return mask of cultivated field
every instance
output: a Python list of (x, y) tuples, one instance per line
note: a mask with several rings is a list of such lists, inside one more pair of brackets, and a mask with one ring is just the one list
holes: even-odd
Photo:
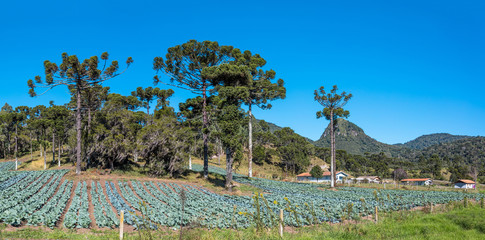
[[(67, 180), (65, 176), (68, 170), (22, 171), (8, 171), (15, 168), (15, 163), (11, 162), (0, 163), (0, 221), (15, 227), (29, 225), (35, 226), (42, 225), (51, 228), (118, 228), (121, 209), (125, 214), (124, 222), (138, 229), (141, 225), (156, 228), (160, 226), (175, 228), (191, 225), (206, 228), (247, 228), (255, 223), (255, 214), (259, 214), (261, 223), (269, 227), (276, 225), (280, 209), (284, 210), (284, 224), (288, 226), (312, 225), (321, 222), (336, 222), (372, 215), (377, 207), (379, 212), (406, 210), (431, 204), (441, 204), (466, 199), (479, 201), (484, 195), (476, 193), (397, 190), (382, 190), (342, 187), (335, 191), (321, 188), (315, 184), (284, 182), (255, 178), (249, 179), (241, 175), (235, 175), (235, 181), (262, 189), (264, 193), (251, 196), (221, 195), (199, 186), (162, 181), (114, 180), (95, 180), (77, 181)], [(210, 167), (211, 173), (224, 174), (224, 169)], [(194, 164), (194, 171), (201, 171), (202, 166)]]

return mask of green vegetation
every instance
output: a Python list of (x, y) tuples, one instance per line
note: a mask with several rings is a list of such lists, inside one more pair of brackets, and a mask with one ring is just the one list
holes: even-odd
[(395, 144), (397, 145), (401, 145), (407, 148), (413, 149), (417, 149), (421, 150), (431, 146), (436, 145), (443, 143), (450, 143), (461, 139), (468, 138), (470, 137), (468, 136), (457, 135), (453, 135), (445, 133), (437, 133), (435, 134), (423, 135), (411, 141), (407, 142), (403, 144)]
[[(483, 239), (485, 235), (485, 209), (474, 206), (467, 208), (449, 205), (437, 209), (432, 214), (425, 211), (408, 211), (379, 215), (380, 222), (376, 224), (369, 220), (363, 219), (353, 223), (331, 225), (325, 224), (299, 228), (285, 229), (283, 239), (391, 239)], [(0, 226), (0, 238), (47, 239), (119, 239), (119, 234), (117, 230), (92, 230), (80, 233), (75, 230), (57, 229), (52, 230), (36, 229), (24, 229), (13, 231), (7, 231), (4, 226)], [(182, 234), (182, 239), (202, 239), (206, 240), (229, 239), (281, 239), (275, 229), (259, 232), (255, 227), (235, 230), (229, 229), (185, 229)], [(161, 229), (151, 232), (151, 236), (157, 239), (179, 239), (179, 232), (167, 229)], [(125, 239), (142, 239), (139, 232), (125, 233)]]

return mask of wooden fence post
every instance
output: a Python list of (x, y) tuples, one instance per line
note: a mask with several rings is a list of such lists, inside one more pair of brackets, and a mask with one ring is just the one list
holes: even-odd
[(284, 222), (283, 213), (283, 209), (280, 209), (280, 213), (279, 216), (280, 220), (279, 229), (279, 234), (282, 239), (283, 236), (283, 226)]
[(121, 210), (120, 213), (120, 237), (119, 235), (120, 239), (121, 240), (123, 240), (123, 231), (124, 223), (123, 225), (124, 221), (124, 210)]
[(379, 207), (375, 206), (375, 222), (378, 223), (378, 208)]

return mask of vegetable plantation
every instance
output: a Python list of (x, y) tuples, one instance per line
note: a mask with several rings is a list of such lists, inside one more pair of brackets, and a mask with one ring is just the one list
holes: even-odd
[[(124, 222), (137, 228), (143, 224), (152, 228), (159, 226), (177, 227), (181, 225), (194, 225), (210, 228), (245, 228), (254, 223), (255, 216), (264, 216), (259, 218), (264, 225), (274, 225), (276, 216), (280, 209), (284, 210), (285, 225), (296, 226), (314, 224), (325, 221), (336, 222), (346, 219), (372, 214), (375, 207), (382, 211), (392, 211), (408, 209), (429, 204), (439, 204), (465, 199), (479, 199), (484, 195), (458, 192), (411, 191), (405, 190), (380, 190), (344, 187), (333, 191), (319, 189), (317, 184), (283, 182), (257, 178), (249, 178), (236, 174), (233, 179), (242, 184), (248, 184), (262, 189), (264, 193), (251, 196), (222, 195), (214, 193), (202, 187), (186, 184), (157, 181), (104, 181), (100, 180), (72, 181), (62, 179), (68, 170), (48, 170), (44, 171), (2, 171), (0, 178), (0, 221), (14, 226), (31, 225), (43, 225), (49, 227), (81, 228), (104, 227), (114, 228), (118, 227), (121, 209), (125, 214)], [(225, 174), (223, 169), (211, 167), (210, 172), (217, 174)], [(7, 163), (0, 163), (0, 169), (11, 169)], [(202, 166), (194, 164), (194, 171), (202, 171)]]

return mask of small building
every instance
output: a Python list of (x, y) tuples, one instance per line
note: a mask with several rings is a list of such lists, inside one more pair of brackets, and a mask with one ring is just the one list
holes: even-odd
[[(331, 180), (331, 172), (325, 172), (323, 173), (323, 177), (321, 178), (315, 179), (317, 178), (312, 177), (310, 173), (306, 172), (307, 173), (304, 173), (297, 175), (297, 181), (301, 181), (318, 182), (322, 181), (323, 182), (330, 182)], [(336, 173), (336, 182), (342, 182), (345, 177), (346, 179), (349, 175), (346, 173), (342, 171), (340, 171)]]
[(423, 186), (427, 186), (432, 185), (432, 180), (429, 178), (423, 178), (419, 179), (403, 179), (402, 178), (401, 183), (409, 185)]
[(469, 189), (475, 189), (476, 185), (477, 184), (473, 181), (472, 180), (460, 179), (455, 183), (454, 188)]
[(352, 179), (355, 181), (359, 183), (380, 183), (381, 181), (381, 179), (377, 176), (359, 176), (359, 177)]

